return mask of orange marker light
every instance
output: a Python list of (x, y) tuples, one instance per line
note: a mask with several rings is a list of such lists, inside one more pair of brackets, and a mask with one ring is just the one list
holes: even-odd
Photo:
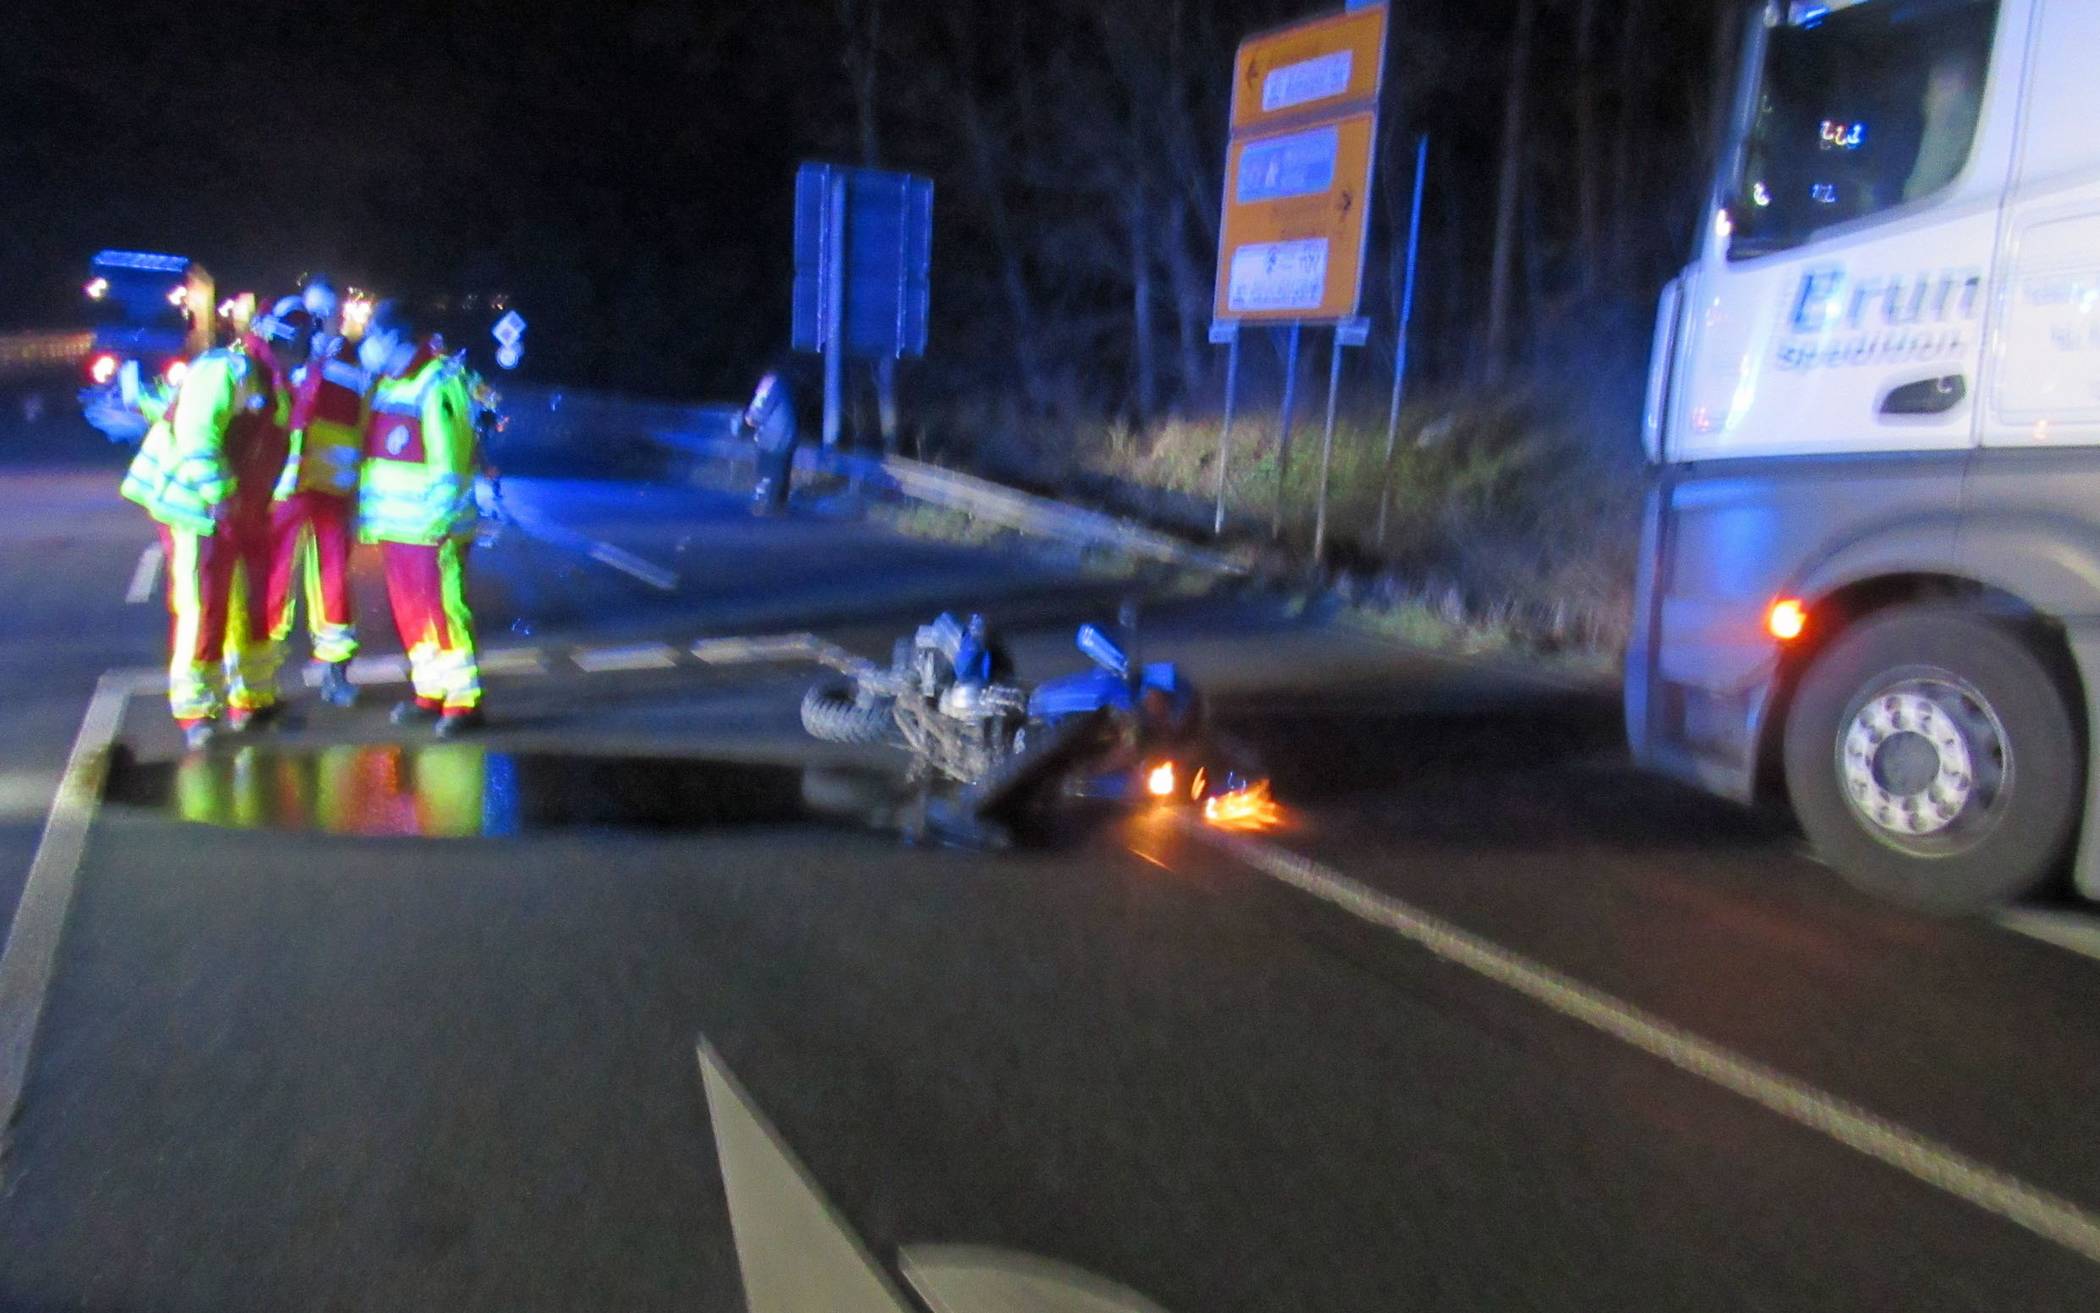
[(1172, 796), (1176, 790), (1176, 773), (1173, 763), (1165, 761), (1150, 771), (1147, 778), (1147, 787), (1152, 796), (1162, 798)]
[(1767, 617), (1767, 630), (1773, 637), (1783, 642), (1789, 642), (1800, 637), (1806, 628), (1807, 620), (1806, 606), (1799, 599), (1783, 598), (1772, 604)]

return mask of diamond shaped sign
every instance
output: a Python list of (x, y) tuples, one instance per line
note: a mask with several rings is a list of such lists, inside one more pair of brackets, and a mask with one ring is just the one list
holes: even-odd
[(515, 311), (510, 311), (492, 328), (492, 336), (505, 347), (514, 347), (525, 332), (528, 323)]

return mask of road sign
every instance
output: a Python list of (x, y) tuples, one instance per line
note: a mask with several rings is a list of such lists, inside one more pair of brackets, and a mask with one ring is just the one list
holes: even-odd
[(520, 314), (513, 310), (505, 314), (492, 329), (492, 335), (498, 343), (507, 348), (514, 348), (526, 330), (527, 324)]
[(800, 351), (821, 351), (831, 344), (834, 313), (841, 320), (839, 338), (846, 355), (864, 358), (919, 356), (925, 354), (929, 302), (933, 184), (927, 179), (902, 173), (805, 163), (797, 173), (794, 245), (793, 346)]
[(506, 370), (514, 370), (521, 361), (523, 356), (522, 348), (514, 341), (503, 343), (496, 353), (496, 360), (499, 366)]
[(1326, 115), (1375, 102), (1381, 84), (1387, 15), (1386, 6), (1380, 3), (1320, 17), (1248, 38), (1239, 48), (1236, 63), (1231, 124), (1233, 131), (1256, 130), (1309, 115)]
[(1243, 41), (1237, 57), (1214, 307), (1217, 319), (1265, 322), (1332, 322), (1352, 318), (1359, 308), (1387, 15), (1386, 5), (1376, 4), (1325, 16)]

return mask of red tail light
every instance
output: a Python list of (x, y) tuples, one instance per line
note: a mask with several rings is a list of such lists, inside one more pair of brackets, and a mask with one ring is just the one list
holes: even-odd
[(89, 376), (96, 385), (105, 385), (113, 380), (120, 364), (114, 355), (104, 354), (94, 357), (89, 366)]

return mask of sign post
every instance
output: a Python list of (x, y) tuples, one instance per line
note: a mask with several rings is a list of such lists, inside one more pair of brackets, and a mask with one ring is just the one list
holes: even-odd
[(1240, 357), (1240, 334), (1236, 322), (1213, 322), (1209, 336), (1213, 344), (1223, 341), (1229, 345), (1225, 385), (1225, 408), (1221, 427), (1213, 534), (1217, 536), (1222, 534), (1225, 522), (1229, 466), (1232, 434), (1235, 417), (1237, 381)]
[(1287, 480), (1291, 454), (1296, 387), (1299, 367), (1302, 321), (1293, 321), (1288, 324), (1285, 377), (1279, 422), (1278, 478), (1271, 530), (1273, 539), (1280, 539), (1286, 503)]
[(1390, 501), (1390, 489), (1396, 452), (1397, 433), (1404, 385), (1412, 307), (1414, 296), (1422, 201), (1426, 175), (1428, 134), (1418, 137), (1415, 174), (1405, 259), (1405, 270), (1395, 348), (1394, 369), (1385, 446), (1385, 456), (1380, 488), (1376, 539), (1381, 548), (1386, 541)]
[(835, 447), (840, 437), (845, 365), (849, 357), (887, 363), (904, 356), (923, 356), (927, 343), (933, 187), (929, 179), (901, 173), (806, 163), (797, 172), (794, 239), (793, 346), (798, 351), (823, 353), (825, 376), (823, 439), (825, 447)]
[[(1271, 536), (1281, 536), (1290, 459), (1300, 341), (1305, 325), (1340, 325), (1354, 320), (1359, 309), (1388, 15), (1386, 4), (1351, 4), (1349, 8), (1246, 39), (1236, 56), (1213, 316), (1219, 323), (1271, 325), (1288, 329), (1284, 392), (1279, 423), (1278, 486)], [(1328, 449), (1330, 444), (1341, 348), (1354, 342), (1338, 331), (1330, 371)], [(1220, 438), (1220, 510), (1215, 529), (1222, 533), (1222, 496), (1230, 423)], [(1323, 456), (1323, 495), (1315, 551), (1324, 545), (1324, 483), (1330, 452)], [(1227, 413), (1234, 411), (1237, 371), (1229, 361)]]

